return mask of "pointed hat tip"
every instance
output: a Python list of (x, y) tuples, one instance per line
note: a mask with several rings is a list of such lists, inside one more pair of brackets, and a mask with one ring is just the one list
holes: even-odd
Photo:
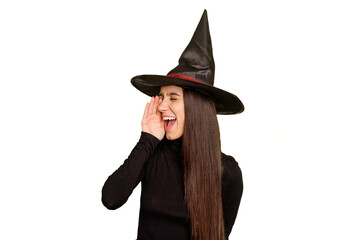
[(204, 9), (203, 13), (203, 17), (205, 14), (207, 17), (207, 11), (208, 10)]
[(208, 18), (207, 11), (208, 10), (204, 9), (203, 13), (200, 19), (199, 23), (202, 22), (208, 22)]

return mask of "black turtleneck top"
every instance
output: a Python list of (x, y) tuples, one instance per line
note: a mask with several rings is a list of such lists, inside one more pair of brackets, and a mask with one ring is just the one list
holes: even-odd
[[(190, 240), (190, 231), (189, 216), (184, 199), (183, 164), (181, 155), (182, 138), (172, 141), (165, 138), (161, 141), (152, 135), (142, 131), (139, 141), (123, 164), (111, 175), (107, 179), (102, 190), (102, 201), (105, 207), (109, 209), (114, 210), (122, 206), (126, 201), (140, 181), (142, 189), (137, 240)], [(227, 239), (228, 238), (237, 215), (239, 205), (243, 190), (242, 174), (237, 162), (230, 156), (222, 154), (223, 160), (222, 188), (223, 202), (223, 215)]]

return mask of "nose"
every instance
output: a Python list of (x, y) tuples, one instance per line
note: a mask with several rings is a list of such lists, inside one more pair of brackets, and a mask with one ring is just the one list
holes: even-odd
[(158, 111), (163, 112), (167, 111), (168, 109), (168, 103), (167, 105), (166, 100), (163, 99), (161, 103), (158, 107)]

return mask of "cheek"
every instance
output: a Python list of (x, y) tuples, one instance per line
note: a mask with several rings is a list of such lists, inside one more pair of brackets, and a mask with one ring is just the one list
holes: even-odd
[(179, 114), (179, 121), (180, 119), (179, 123), (181, 127), (184, 127), (185, 123), (185, 113), (183, 109), (180, 109)]
[(175, 104), (171, 107), (173, 107), (173, 112), (176, 114), (178, 126), (183, 129), (185, 124), (185, 113), (184, 106), (183, 102), (180, 102), (175, 105)]

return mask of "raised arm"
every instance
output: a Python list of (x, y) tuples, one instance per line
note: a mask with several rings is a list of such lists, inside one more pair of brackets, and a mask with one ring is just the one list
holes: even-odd
[(119, 208), (126, 202), (134, 189), (142, 179), (144, 175), (146, 163), (157, 145), (164, 136), (165, 133), (164, 128), (164, 124), (159, 111), (158, 112), (158, 107), (161, 103), (161, 99), (157, 98), (151, 98), (151, 102), (146, 104), (142, 121), (142, 131), (140, 139), (129, 156), (119, 168), (111, 175), (107, 179), (102, 189), (102, 201), (105, 207), (112, 210)]
[(109, 209), (114, 210), (122, 206), (126, 201), (143, 177), (147, 160), (149, 159), (159, 141), (157, 138), (148, 133), (142, 132), (139, 142), (136, 145), (129, 156), (124, 162), (113, 174), (109, 176), (104, 185), (102, 189), (102, 201), (105, 207)]

